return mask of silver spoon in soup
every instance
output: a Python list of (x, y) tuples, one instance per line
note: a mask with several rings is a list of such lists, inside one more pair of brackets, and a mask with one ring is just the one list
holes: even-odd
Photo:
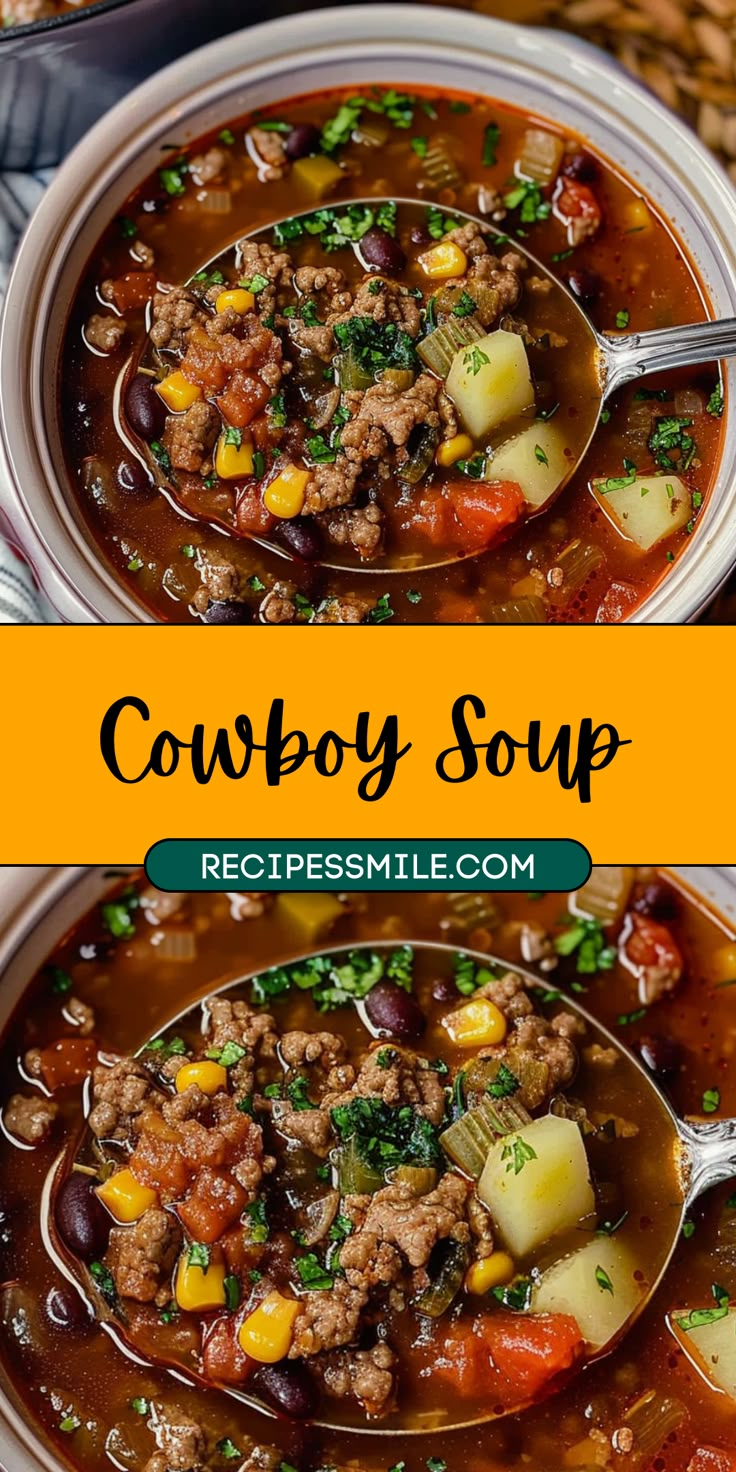
[[(119, 430), (164, 492), (187, 514), (288, 557), (336, 568), (393, 572), (442, 565), (484, 552), (548, 509), (586, 454), (610, 397), (627, 381), (668, 369), (715, 361), (736, 352), (736, 319), (632, 334), (597, 333), (573, 293), (520, 243), (465, 212), (405, 199), (368, 198), (291, 216), (243, 237), (202, 265), (185, 286), (159, 290), (149, 310), (148, 337), (121, 374), (116, 411)], [(642, 475), (626, 463), (620, 476), (591, 482), (595, 499), (623, 535), (645, 550), (692, 517), (691, 491), (674, 467)]]
[[(78, 1140), (54, 1165), (44, 1191), (44, 1231), (48, 1251), (125, 1353), (195, 1384), (217, 1387), (260, 1411), (369, 1433), (426, 1433), (506, 1416), (552, 1394), (619, 1343), (649, 1302), (669, 1264), (688, 1208), (710, 1185), (736, 1175), (736, 1121), (682, 1122), (639, 1061), (573, 998), (517, 966), (485, 953), (421, 941), (336, 946), (232, 981), (176, 1016), (131, 1058), (101, 1057)], [(692, 1325), (702, 1333), (708, 1313)]]

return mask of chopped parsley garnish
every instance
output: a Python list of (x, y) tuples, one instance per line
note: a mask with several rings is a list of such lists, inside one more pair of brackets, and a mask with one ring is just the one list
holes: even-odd
[(385, 973), (388, 978), (394, 981), (406, 991), (411, 991), (413, 976), (414, 953), (412, 947), (408, 945), (402, 945), (391, 953), (386, 964)]
[(254, 1243), (261, 1244), (269, 1240), (270, 1231), (266, 1213), (266, 1205), (262, 1197), (247, 1205), (245, 1213), (249, 1220), (249, 1230), (250, 1240)]
[(576, 954), (576, 969), (579, 974), (593, 975), (600, 971), (611, 970), (615, 962), (616, 954), (615, 948), (608, 945), (600, 921), (593, 918), (570, 917), (566, 922), (566, 929), (554, 938), (554, 947), (557, 954), (564, 957)]
[(454, 114), (468, 114), (472, 109), (470, 104), (461, 100), (458, 99), (449, 101), (449, 111)]
[(602, 1266), (598, 1265), (595, 1270), (595, 1280), (600, 1290), (610, 1293), (613, 1297), (614, 1291), (613, 1285), (609, 1276)]
[(150, 1408), (148, 1400), (142, 1396), (135, 1396), (129, 1402), (130, 1408), (136, 1413), (141, 1416), (147, 1416)]
[(314, 1107), (308, 1095), (309, 1081), (306, 1075), (299, 1075), (287, 1084), (286, 1091), (287, 1097), (296, 1111), (310, 1110)]
[(159, 1313), (159, 1321), (163, 1324), (169, 1324), (175, 1321), (178, 1317), (179, 1311), (178, 1306), (173, 1299)]
[(477, 304), (473, 298), (467, 291), (463, 289), (458, 299), (452, 308), (452, 315), (459, 318), (463, 318), (472, 315), (477, 309)]
[(127, 567), (129, 571), (134, 572), (139, 571), (144, 565), (143, 561), (136, 555), (133, 555), (128, 562)]
[(724, 407), (723, 389), (720, 381), (719, 381), (710, 395), (706, 405), (706, 412), (714, 417), (721, 418), (723, 413)]
[(441, 1458), (430, 1456), (426, 1461), (427, 1472), (446, 1472), (447, 1464), (445, 1460)]
[(515, 180), (513, 186), (503, 197), (503, 202), (508, 210), (519, 209), (519, 219), (522, 224), (531, 224), (548, 218), (551, 211), (551, 203), (543, 198), (539, 184), (532, 180)]
[(420, 591), (411, 589), (406, 591), (405, 595), (408, 601), (413, 604), (418, 604), (422, 599), (422, 595)]
[(135, 925), (130, 911), (138, 906), (138, 899), (136, 895), (132, 895), (101, 904), (101, 917), (106, 928), (116, 939), (131, 939), (135, 933)]
[(263, 1090), (264, 1097), (271, 1100), (282, 1098), (282, 1082), (279, 1080), (268, 1084)]
[(327, 955), (319, 955), (284, 966), (275, 967), (255, 977), (250, 985), (253, 1003), (264, 1004), (294, 988), (310, 992), (319, 1011), (327, 1011), (366, 996), (372, 987), (386, 975), (387, 958), (374, 952), (351, 951), (346, 958), (335, 959)]
[(378, 1050), (375, 1056), (378, 1066), (383, 1069), (387, 1069), (397, 1062), (400, 1056), (398, 1052), (395, 1048), (386, 1047)]
[(247, 585), (253, 592), (264, 592), (266, 585), (257, 574), (252, 574), (247, 580)]
[(561, 262), (569, 258), (573, 253), (573, 248), (569, 248), (562, 251), (552, 253), (550, 258), (553, 263)]
[(687, 1220), (683, 1223), (682, 1230), (683, 1237), (688, 1240), (692, 1237), (695, 1231), (695, 1223), (689, 1220)]
[(280, 392), (272, 397), (267, 407), (271, 425), (275, 428), (282, 428), (286, 426), (287, 418), (284, 393)]
[(230, 1437), (225, 1437), (216, 1443), (216, 1449), (221, 1455), (227, 1459), (234, 1459), (242, 1457), (242, 1452), (234, 1443)]
[(395, 237), (397, 225), (397, 206), (395, 202), (389, 200), (380, 204), (376, 212), (376, 225), (390, 235)]
[(653, 423), (653, 429), (648, 441), (648, 446), (658, 465), (665, 470), (676, 468), (683, 471), (689, 469), (697, 450), (695, 440), (687, 431), (692, 424), (692, 419), (678, 416), (657, 417)]
[(616, 1020), (618, 1025), (623, 1026), (629, 1025), (637, 1022), (643, 1019), (646, 1015), (646, 1008), (643, 1007), (627, 1013), (619, 1014)]
[(501, 1285), (494, 1287), (491, 1291), (492, 1296), (503, 1306), (512, 1310), (522, 1312), (528, 1309), (531, 1301), (532, 1283), (530, 1279), (520, 1279), (508, 1285)]
[(414, 153), (421, 159), (425, 158), (428, 150), (429, 142), (427, 136), (417, 136), (410, 139), (410, 145)]
[(494, 973), (488, 966), (478, 966), (473, 958), (462, 952), (456, 952), (453, 961), (453, 975), (456, 988), (461, 995), (470, 996), (480, 987), (494, 979)]
[(225, 1294), (225, 1300), (226, 1306), (229, 1311), (233, 1311), (238, 1308), (241, 1300), (241, 1292), (240, 1283), (237, 1277), (233, 1274), (227, 1274), (224, 1279), (223, 1287)]
[(227, 1041), (221, 1048), (215, 1047), (206, 1050), (206, 1057), (218, 1063), (226, 1069), (231, 1067), (242, 1059), (246, 1053), (245, 1047), (233, 1041)]
[(90, 1274), (104, 1300), (111, 1308), (117, 1304), (117, 1291), (114, 1279), (109, 1270), (99, 1260), (90, 1264)]
[(269, 281), (267, 277), (261, 273), (256, 272), (250, 280), (242, 283), (248, 291), (254, 295), (258, 295), (269, 285)]
[(334, 324), (334, 334), (341, 348), (351, 348), (360, 367), (372, 375), (389, 368), (416, 370), (417, 361), (414, 343), (411, 337), (393, 322), (381, 323), (370, 317), (354, 317), (344, 322)]
[(489, 122), (484, 130), (481, 160), (483, 167), (493, 167), (497, 162), (497, 147), (500, 137), (500, 126), (494, 122)]
[(308, 298), (301, 303), (299, 307), (299, 316), (306, 326), (313, 327), (321, 325), (316, 302), (312, 299)]
[(365, 621), (374, 624), (379, 624), (387, 621), (394, 617), (394, 611), (391, 607), (390, 600), (391, 595), (387, 593), (381, 595), (378, 599), (374, 607), (367, 612)]
[(717, 1321), (727, 1316), (729, 1312), (729, 1300), (727, 1295), (712, 1308), (694, 1309), (681, 1318), (676, 1319), (679, 1328), (686, 1332)]
[(427, 229), (431, 237), (436, 240), (440, 239), (450, 231), (459, 227), (461, 222), (451, 216), (446, 215), (443, 211), (435, 206), (429, 206), (427, 210)]
[(383, 1170), (402, 1164), (438, 1165), (442, 1157), (437, 1131), (425, 1116), (418, 1114), (410, 1104), (391, 1109), (381, 1098), (358, 1096), (347, 1104), (335, 1106), (331, 1111), (331, 1123), (341, 1142), (354, 1141), (357, 1152), (367, 1165)]
[(354, 1225), (350, 1217), (340, 1212), (335, 1218), (329, 1230), (328, 1235), (330, 1241), (337, 1242), (342, 1242), (354, 1231)]
[(702, 1104), (703, 1112), (707, 1114), (714, 1113), (717, 1111), (720, 1105), (720, 1092), (718, 1088), (714, 1087), (705, 1090), (702, 1097)]
[(472, 346), (463, 354), (463, 367), (467, 369), (473, 376), (477, 376), (483, 366), (491, 361), (489, 356), (477, 346)]
[(190, 560), (193, 560), (196, 554), (196, 548), (194, 544), (185, 544), (181, 546), (180, 550), (183, 556)]
[(616, 328), (622, 330), (629, 326), (630, 316), (628, 309), (619, 309), (616, 314), (615, 321)]
[(136, 237), (138, 233), (138, 228), (133, 220), (126, 216), (120, 216), (117, 221), (122, 239), (132, 239)]
[(150, 441), (150, 449), (152, 454), (166, 476), (170, 473), (172, 468), (170, 458), (168, 452), (163, 444), (159, 440)]
[(538, 1158), (535, 1149), (520, 1136), (518, 1136), (503, 1146), (501, 1154), (501, 1160), (506, 1162), (506, 1174), (513, 1172), (514, 1176), (518, 1175), (529, 1161)]
[(333, 463), (337, 458), (337, 449), (329, 445), (322, 434), (314, 434), (306, 439), (306, 450), (311, 460), (316, 464), (322, 464)]
[(187, 1048), (184, 1040), (179, 1037), (175, 1037), (167, 1041), (160, 1037), (149, 1040), (145, 1045), (144, 1051), (156, 1053), (162, 1062), (173, 1056), (185, 1056)]
[(330, 1290), (334, 1284), (334, 1275), (320, 1260), (315, 1253), (309, 1253), (301, 1257), (296, 1258), (294, 1264), (301, 1286), (308, 1291)]
[(517, 1092), (521, 1085), (519, 1080), (509, 1067), (502, 1061), (495, 1079), (488, 1085), (487, 1092), (492, 1098), (506, 1098)]
[(67, 993), (71, 990), (73, 983), (70, 974), (62, 966), (52, 965), (47, 968), (50, 977), (51, 987), (51, 991), (56, 994), (63, 994)]
[(189, 1248), (187, 1259), (189, 1267), (199, 1267), (205, 1276), (210, 1266), (210, 1248), (208, 1244), (197, 1242), (192, 1242)]
[(184, 176), (188, 170), (187, 160), (179, 157), (172, 165), (159, 169), (159, 180), (166, 193), (173, 197), (182, 196), (185, 192)]
[(550, 465), (545, 451), (539, 444), (535, 444), (534, 449), (535, 458), (537, 462), (545, 466)]
[(455, 464), (455, 469), (459, 471), (468, 478), (476, 480), (482, 479), (485, 471), (486, 461), (486, 456), (481, 452), (479, 452), (470, 459), (460, 459)]
[(235, 141), (235, 137), (232, 131), (228, 128), (224, 128), (220, 132), (218, 136), (219, 141), (228, 147), (234, 145)]
[(626, 474), (618, 477), (609, 477), (601, 484), (600, 489), (605, 493), (611, 492), (626, 488), (635, 481), (637, 473), (635, 465), (629, 460), (625, 458), (623, 463)]
[(72, 1434), (81, 1424), (81, 1420), (75, 1413), (69, 1413), (62, 1418), (59, 1423), (59, 1430), (66, 1434)]
[(228, 426), (225, 432), (224, 441), (225, 445), (231, 445), (240, 448), (242, 444), (242, 429), (232, 426)]

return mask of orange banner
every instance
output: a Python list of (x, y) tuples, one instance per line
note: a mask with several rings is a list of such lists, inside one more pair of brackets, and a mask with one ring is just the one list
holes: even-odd
[(139, 862), (151, 844), (164, 837), (568, 837), (584, 843), (597, 863), (632, 857), (653, 861), (726, 862), (733, 858), (730, 702), (712, 700), (726, 686), (730, 632), (719, 628), (472, 628), (322, 629), (20, 628), (4, 633), (6, 713), (0, 738), (4, 785), (2, 863)]

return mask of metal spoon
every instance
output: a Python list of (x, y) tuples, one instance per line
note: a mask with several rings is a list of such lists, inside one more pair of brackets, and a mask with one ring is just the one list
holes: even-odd
[[(647, 1199), (647, 1241), (651, 1241), (654, 1227), (662, 1243), (635, 1309), (616, 1334), (597, 1353), (588, 1355), (585, 1365), (612, 1352), (655, 1294), (672, 1258), (686, 1214), (701, 1194), (714, 1185), (736, 1177), (736, 1118), (705, 1123), (680, 1120), (639, 1059), (582, 1006), (575, 997), (550, 988), (550, 981), (496, 955), (462, 948), (476, 964), (517, 972), (534, 995), (539, 1013), (549, 1016), (560, 1010), (572, 1012), (585, 1024), (585, 1047), (595, 1044), (618, 1053), (617, 1081), (648, 1121), (648, 1134), (634, 1158), (627, 1161), (629, 1180), (634, 1194), (647, 1158), (657, 1162), (656, 1178), (663, 1194), (660, 1200)], [(165, 1369), (184, 1383), (212, 1387), (193, 1367), (191, 1353), (184, 1348), (180, 1357), (156, 1352), (136, 1341), (120, 1305), (107, 1302), (84, 1264), (70, 1253), (56, 1229), (55, 1205), (60, 1187), (73, 1168), (92, 1171), (95, 1158), (92, 1136), (86, 1126), (49, 1171), (42, 1200), (42, 1227), (45, 1244), (57, 1267), (91, 1305), (102, 1327), (132, 1361)], [(432, 1408), (420, 1422), (404, 1420), (400, 1409), (377, 1424), (359, 1420), (358, 1409), (352, 1417), (347, 1401), (338, 1402), (343, 1415), (329, 1414), (330, 1401), (314, 1424), (327, 1429), (357, 1431), (374, 1435), (419, 1435), (482, 1423), (526, 1409), (526, 1401), (500, 1412), (494, 1407), (478, 1416), (477, 1409), (463, 1416), (461, 1399), (436, 1376), (432, 1388)], [(384, 952), (404, 943), (436, 974), (449, 973), (458, 948), (440, 943), (396, 939), (390, 944), (349, 943), (330, 948), (329, 955), (336, 957), (359, 950)], [(207, 1032), (207, 997), (168, 1020), (158, 1035)], [(277, 1412), (248, 1386), (218, 1385), (218, 1389), (271, 1418)], [(247, 992), (254, 972), (219, 986), (212, 995)], [(325, 952), (308, 952), (279, 963), (288, 966)], [(550, 1393), (569, 1381), (570, 1375), (552, 1385)]]

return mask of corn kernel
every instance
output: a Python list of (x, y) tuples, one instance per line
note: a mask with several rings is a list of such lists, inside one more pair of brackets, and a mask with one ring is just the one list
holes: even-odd
[(300, 514), (304, 505), (306, 488), (311, 473), (307, 470), (290, 464), (284, 468), (266, 488), (263, 495), (264, 504), (270, 513), (283, 519), (290, 519)]
[(224, 1282), (226, 1273), (225, 1265), (220, 1263), (211, 1263), (205, 1271), (200, 1265), (189, 1264), (186, 1249), (178, 1264), (175, 1283), (175, 1296), (177, 1304), (184, 1311), (197, 1312), (224, 1306), (226, 1302)]
[(296, 1300), (285, 1298), (277, 1290), (270, 1291), (254, 1311), (244, 1321), (238, 1333), (238, 1340), (241, 1348), (246, 1354), (261, 1363), (274, 1363), (286, 1357), (292, 1342), (294, 1322), (299, 1312), (299, 1304)]
[(149, 1208), (158, 1203), (158, 1197), (155, 1191), (139, 1183), (130, 1169), (124, 1168), (109, 1177), (97, 1190), (97, 1195), (116, 1220), (122, 1223), (129, 1223), (139, 1220)]
[(436, 460), (439, 465), (446, 468), (453, 465), (459, 460), (467, 457), (473, 452), (473, 442), (467, 434), (459, 434), (441, 443), (436, 454)]
[(466, 1274), (465, 1283), (466, 1292), (476, 1295), (483, 1295), (495, 1287), (510, 1282), (515, 1273), (515, 1265), (512, 1258), (506, 1252), (496, 1251), (485, 1258), (473, 1263)]
[(178, 370), (168, 375), (162, 382), (156, 385), (156, 390), (172, 412), (183, 412), (202, 397), (202, 389), (185, 378), (183, 373)]
[(419, 264), (426, 275), (432, 279), (444, 279), (463, 275), (467, 268), (467, 257), (461, 248), (454, 242), (445, 240), (423, 253), (418, 258)]
[(639, 232), (650, 232), (653, 225), (652, 216), (644, 199), (636, 198), (628, 201), (624, 208), (624, 215), (626, 220), (627, 228)]
[(201, 1060), (196, 1062), (186, 1063), (178, 1071), (175, 1078), (175, 1085), (178, 1093), (182, 1093), (192, 1085), (197, 1085), (202, 1092), (207, 1095), (213, 1095), (226, 1088), (227, 1084), (227, 1071), (225, 1067), (213, 1060)]
[(507, 1026), (503, 1013), (488, 998), (477, 997), (442, 1018), (442, 1024), (454, 1043), (461, 1047), (475, 1047), (500, 1043), (506, 1034)]
[(235, 288), (221, 292), (218, 296), (215, 303), (215, 309), (218, 314), (223, 312), (230, 308), (234, 309), (239, 315), (244, 315), (253, 310), (255, 303), (255, 295), (245, 288)]
[(253, 449), (250, 440), (244, 438), (239, 445), (228, 441), (227, 434), (222, 434), (218, 441), (215, 457), (215, 470), (220, 479), (234, 479), (244, 476), (250, 476), (253, 472)]

